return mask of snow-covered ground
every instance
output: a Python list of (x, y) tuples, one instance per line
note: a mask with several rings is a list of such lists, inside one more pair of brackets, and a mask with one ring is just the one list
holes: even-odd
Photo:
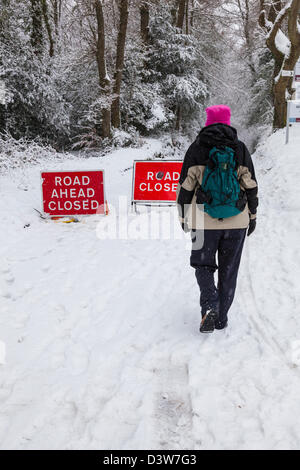
[[(95, 216), (76, 224), (45, 222), (34, 213), (33, 207), (40, 208), (40, 165), (30, 165), (7, 172), (0, 177), (0, 205), (1, 221), (0, 244), (0, 340), (6, 343), (6, 364), (0, 366), (0, 448), (6, 449), (300, 449), (300, 326), (299, 293), (300, 257), (298, 247), (300, 221), (298, 187), (300, 172), (299, 158), (300, 138), (292, 137), (289, 145), (285, 147), (283, 131), (271, 137), (254, 156), (260, 185), (260, 204), (257, 231), (247, 241), (242, 262), (236, 299), (231, 311), (229, 329), (207, 336), (199, 334), (199, 296), (193, 271), (189, 266), (189, 253), (185, 239), (112, 240), (99, 238), (104, 229)], [(123, 149), (101, 158), (70, 158), (45, 164), (42, 169), (105, 169), (109, 203), (116, 206), (120, 195), (130, 196), (133, 159), (150, 157), (160, 150), (160, 142), (150, 139), (141, 149)]]

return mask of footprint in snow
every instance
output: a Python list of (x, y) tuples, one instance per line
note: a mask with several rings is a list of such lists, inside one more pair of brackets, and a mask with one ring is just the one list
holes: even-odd
[(6, 278), (4, 278), (7, 283), (13, 283), (15, 279), (13, 275), (10, 273), (9, 273), (4, 277)]
[(8, 290), (0, 290), (0, 297), (6, 298), (7, 299), (11, 299), (12, 297), (11, 291), (10, 293)]
[(4, 274), (10, 273), (10, 268), (8, 264), (4, 262), (1, 267), (1, 272)]

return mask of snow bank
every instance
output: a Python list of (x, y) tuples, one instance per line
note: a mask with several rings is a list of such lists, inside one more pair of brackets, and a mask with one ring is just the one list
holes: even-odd
[(66, 158), (65, 154), (56, 152), (56, 151), (53, 147), (44, 145), (34, 141), (29, 141), (25, 139), (16, 140), (12, 137), (8, 135), (2, 136), (0, 134), (0, 172), (10, 169), (20, 168), (28, 165), (41, 164), (45, 159), (49, 162), (59, 159)]
[(261, 145), (253, 156), (256, 167), (260, 190), (260, 206), (258, 212), (258, 226), (256, 236), (255, 245), (249, 253), (253, 284), (257, 301), (262, 317), (270, 329), (270, 334), (280, 346), (282, 353), (290, 358), (297, 342), (300, 338), (299, 329), (300, 324), (299, 311), (300, 298), (299, 279), (300, 264), (299, 241), (300, 221), (299, 217), (300, 207), (300, 198), (298, 192), (300, 176), (300, 126), (295, 124), (291, 130), (290, 143), (285, 146), (285, 130), (278, 131), (269, 137), (265, 143)]

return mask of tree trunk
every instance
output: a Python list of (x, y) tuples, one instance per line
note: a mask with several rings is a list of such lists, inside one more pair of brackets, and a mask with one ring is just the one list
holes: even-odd
[(121, 124), (120, 109), (120, 95), (122, 79), (124, 65), (125, 51), (126, 39), (128, 20), (128, 0), (120, 0), (119, 8), (120, 12), (119, 30), (117, 44), (116, 66), (116, 70), (114, 76), (114, 82), (113, 93), (116, 97), (113, 102), (111, 109), (112, 125), (116, 128), (120, 128)]
[(192, 0), (191, 14), (190, 17), (190, 25), (193, 29), (194, 23), (194, 0)]
[(286, 90), (286, 85), (281, 78), (273, 87), (274, 105), (274, 115), (273, 126), (274, 130), (284, 128), (286, 125), (287, 117), (287, 113)]
[(188, 36), (189, 32), (189, 0), (186, 0), (185, 16), (186, 20), (186, 33)]
[(60, 23), (62, 14), (62, 6), (63, 0), (59, 0), (58, 3), (58, 23)]
[[(298, 25), (298, 20), (300, 8), (300, 0), (293, 0), (284, 7), (280, 0), (275, 0), (271, 5), (267, 12), (267, 4), (265, 0), (260, 0), (260, 7), (259, 24), (266, 32), (266, 43), (274, 58), (275, 62), (273, 88), (274, 115), (273, 126), (273, 130), (284, 128), (286, 124), (287, 112), (287, 104), (286, 100), (292, 97), (293, 92), (292, 87), (293, 78), (283, 76), (281, 71), (286, 71), (293, 72), (297, 61), (300, 55), (300, 33)], [(282, 35), (286, 37), (290, 44), (290, 49), (288, 54), (282, 52), (276, 41), (278, 32)], [(287, 19), (287, 28), (283, 26), (284, 19)]]
[(108, 76), (106, 62), (105, 37), (105, 30), (102, 0), (95, 0), (95, 4), (97, 24), (97, 49), (96, 53), (98, 69), (100, 87), (103, 94), (105, 98), (101, 111), (102, 116), (101, 137), (106, 138), (111, 137), (111, 117), (110, 94), (110, 80)]
[(43, 46), (43, 39), (42, 16), (42, 10), (40, 0), (30, 0), (31, 4), (31, 8), (30, 10), (32, 26), (31, 29), (31, 43), (33, 48), (36, 55), (38, 55), (42, 52)]
[(177, 105), (176, 114), (176, 120), (175, 129), (178, 133), (180, 131), (181, 127), (181, 114), (182, 116), (181, 107), (180, 105)]
[(52, 30), (48, 13), (48, 9), (47, 0), (41, 0), (43, 17), (47, 32), (48, 36), (49, 44), (49, 56), (52, 57), (53, 57), (54, 53), (54, 41), (52, 33)]
[(149, 4), (147, 1), (143, 1), (140, 7), (141, 28), (141, 36), (144, 43), (144, 44), (148, 45), (149, 43), (149, 31), (150, 11)]
[[(178, 10), (177, 21), (176, 27), (180, 29), (183, 34), (184, 19), (186, 11), (186, 8), (187, 0), (179, 0), (178, 6)], [(181, 127), (181, 122), (182, 112), (180, 104), (178, 104), (176, 108), (176, 118), (175, 129), (178, 133), (179, 132)]]
[(176, 26), (182, 30), (183, 30), (184, 21), (185, 13), (186, 0), (180, 0), (179, 3), (178, 11), (177, 22)]
[(58, 36), (59, 32), (59, 28), (61, 9), (61, 0), (53, 0), (53, 18), (55, 31), (55, 35)]
[(300, 41), (298, 47), (299, 48), (291, 47), (289, 56), (284, 60), (284, 56), (281, 61), (276, 58), (275, 59), (274, 76), (272, 93), (273, 93), (274, 114), (273, 123), (273, 129), (275, 130), (283, 128), (286, 126), (287, 112), (287, 97), (289, 94), (289, 99), (292, 99), (293, 92), (292, 85), (293, 81), (293, 77), (286, 77), (282, 75), (279, 76), (281, 70), (293, 71), (295, 67), (300, 54)]
[(243, 26), (244, 35), (246, 46), (246, 52), (248, 59), (248, 64), (253, 80), (257, 80), (257, 75), (256, 71), (255, 62), (253, 59), (253, 52), (252, 52), (255, 48), (253, 45), (253, 39), (251, 34), (252, 32), (251, 20), (250, 9), (250, 5), (249, 0), (245, 0), (244, 4), (239, 0), (238, 3), (241, 19)]
[[(9, 12), (8, 8), (9, 4), (8, 0), (2, 0), (2, 9), (0, 15), (0, 41), (4, 41), (7, 37), (8, 28)], [(5, 82), (0, 77), (0, 94), (5, 96), (0, 96), (0, 133), (5, 132), (6, 126), (6, 119), (5, 86)], [(2, 57), (0, 55), (0, 67), (4, 66), (3, 65)]]
[(8, 0), (2, 0), (2, 6), (0, 14), (0, 36), (2, 40), (4, 40), (6, 36), (5, 31), (6, 33), (7, 23), (9, 18), (9, 14), (8, 9), (9, 4)]
[(173, 0), (174, 2), (172, 7), (171, 8), (172, 25), (175, 26), (176, 26), (177, 22), (177, 14), (180, 0)]
[(2, 105), (0, 102), (0, 133), (1, 133), (5, 132), (6, 124), (6, 119), (5, 114), (6, 112), (5, 105)]

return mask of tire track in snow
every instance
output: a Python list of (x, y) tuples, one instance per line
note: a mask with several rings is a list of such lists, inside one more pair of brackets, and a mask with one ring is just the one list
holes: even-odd
[(188, 388), (188, 380), (189, 372), (187, 363), (174, 365), (169, 360), (162, 368), (154, 369), (155, 378), (154, 397), (154, 409), (153, 416), (155, 431), (157, 438), (158, 448), (166, 450), (169, 449), (192, 449), (194, 445), (191, 432), (192, 428), (193, 413), (191, 399)]
[[(184, 346), (191, 335), (190, 328), (184, 325), (193, 323), (193, 311), (183, 301), (178, 303), (178, 298), (184, 299), (184, 293), (189, 284), (188, 277), (182, 286), (183, 293), (178, 287), (180, 272), (177, 265), (186, 264), (185, 253), (182, 260), (178, 260), (178, 252), (166, 241), (158, 243), (154, 242), (149, 246), (145, 246), (143, 254), (139, 253), (139, 259), (143, 258), (144, 280), (151, 279), (148, 285), (145, 300), (147, 304), (151, 302), (151, 315), (149, 319), (156, 330), (155, 323), (159, 325), (156, 341), (148, 349), (142, 362), (152, 376), (150, 389), (146, 399), (147, 406), (150, 412), (147, 422), (149, 426), (149, 440), (153, 449), (193, 449), (195, 444), (192, 433), (193, 427), (193, 411), (190, 393), (189, 380), (189, 368)], [(160, 267), (153, 278), (153, 255), (154, 251)], [(140, 275), (136, 273), (137, 281)], [(182, 355), (180, 352), (183, 347)]]

